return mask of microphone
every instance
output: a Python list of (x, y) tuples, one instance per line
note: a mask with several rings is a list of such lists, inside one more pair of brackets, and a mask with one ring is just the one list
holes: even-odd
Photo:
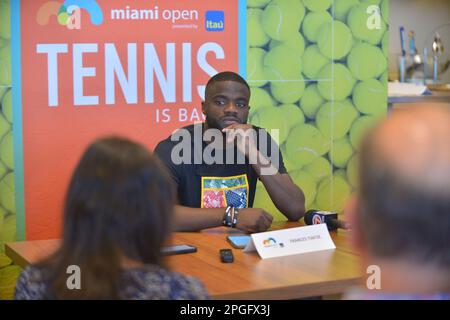
[(310, 225), (325, 223), (329, 231), (334, 231), (339, 228), (347, 230), (351, 228), (349, 223), (338, 219), (338, 214), (335, 212), (327, 211), (323, 211), (313, 209), (306, 211), (304, 218), (305, 224)]

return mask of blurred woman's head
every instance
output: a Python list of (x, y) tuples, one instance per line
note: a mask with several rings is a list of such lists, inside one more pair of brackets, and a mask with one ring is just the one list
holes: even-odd
[[(169, 234), (174, 202), (174, 191), (165, 170), (156, 157), (152, 156), (144, 147), (127, 139), (116, 137), (108, 137), (96, 141), (89, 146), (82, 156), (73, 174), (67, 193), (64, 212), (64, 222), (61, 248), (50, 260), (54, 274), (50, 280), (56, 298), (118, 298), (117, 293), (120, 273), (124, 260), (130, 260), (140, 263), (161, 265), (160, 249)], [(67, 274), (65, 269), (70, 265), (78, 265), (81, 270), (81, 290), (67, 290), (66, 285)]]

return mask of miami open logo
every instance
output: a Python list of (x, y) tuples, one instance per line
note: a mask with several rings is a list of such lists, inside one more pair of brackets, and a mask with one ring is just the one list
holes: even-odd
[(277, 246), (277, 242), (273, 237), (269, 237), (268, 239), (263, 240), (263, 243), (264, 247), (268, 247)]
[(39, 9), (37, 13), (36, 20), (39, 25), (47, 25), (52, 16), (56, 16), (59, 24), (65, 26), (70, 30), (81, 29), (81, 10), (83, 10), (89, 14), (91, 23), (94, 25), (100, 25), (103, 21), (103, 14), (101, 8), (95, 0), (67, 0), (62, 3), (59, 1), (50, 1), (43, 4)]

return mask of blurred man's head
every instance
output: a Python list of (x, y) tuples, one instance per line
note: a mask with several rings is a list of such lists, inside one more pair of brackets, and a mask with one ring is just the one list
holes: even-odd
[(202, 110), (206, 117), (206, 123), (208, 128), (213, 128), (221, 130), (233, 124), (243, 124), (247, 122), (249, 110), (250, 89), (246, 81), (236, 73), (227, 71), (219, 73), (212, 77), (207, 83), (205, 91), (205, 100), (202, 104)]
[(384, 121), (371, 131), (362, 143), (360, 156), (359, 183), (359, 197), (353, 207), (354, 241), (364, 255), (374, 260), (402, 261), (407, 264), (429, 266), (441, 270), (450, 270), (450, 105), (424, 105), (395, 111)]

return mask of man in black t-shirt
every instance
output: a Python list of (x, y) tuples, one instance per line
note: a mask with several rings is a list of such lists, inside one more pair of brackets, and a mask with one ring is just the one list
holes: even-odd
[(262, 182), (275, 205), (289, 220), (299, 220), (305, 212), (303, 192), (293, 183), (284, 166), (281, 153), (277, 145), (264, 129), (247, 124), (249, 110), (250, 88), (244, 79), (234, 72), (222, 72), (211, 78), (206, 85), (205, 100), (202, 104), (202, 110), (206, 117), (206, 122), (187, 126), (180, 129), (157, 145), (155, 152), (167, 167), (177, 190), (178, 202), (175, 211), (176, 230), (191, 231), (223, 225), (234, 227), (249, 232), (260, 232), (266, 230), (270, 227), (273, 217), (261, 208), (252, 208), (258, 178)]

